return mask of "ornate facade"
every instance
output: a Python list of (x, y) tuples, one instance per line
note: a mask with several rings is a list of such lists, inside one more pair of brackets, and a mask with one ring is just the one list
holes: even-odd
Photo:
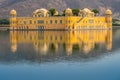
[[(94, 11), (93, 13), (90, 9), (84, 8), (82, 11), (81, 9), (78, 16), (73, 16), (72, 9), (68, 8), (65, 11), (65, 16), (51, 16), (48, 10), (43, 8), (39, 9), (38, 9), (33, 12), (32, 17), (17, 17), (17, 13), (16, 10), (11, 10), (10, 15), (10, 29), (13, 30), (52, 30), (50, 29), (57, 30), (71, 30), (88, 29), (111, 29), (112, 27), (112, 11), (108, 9), (107, 11), (106, 9), (105, 15), (104, 17), (100, 16), (95, 16)], [(57, 10), (54, 15), (58, 15), (59, 14)]]

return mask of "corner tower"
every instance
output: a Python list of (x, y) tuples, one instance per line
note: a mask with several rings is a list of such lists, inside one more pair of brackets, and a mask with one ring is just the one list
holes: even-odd
[(14, 9), (10, 11), (10, 29), (14, 29), (12, 30), (16, 29), (17, 24), (17, 20), (16, 17), (17, 19), (17, 14), (16, 9), (15, 11)]
[(72, 9), (68, 8), (65, 10), (65, 16), (73, 16)]
[(107, 9), (106, 12), (106, 20), (107, 26), (110, 30), (112, 27), (112, 11), (109, 9)]

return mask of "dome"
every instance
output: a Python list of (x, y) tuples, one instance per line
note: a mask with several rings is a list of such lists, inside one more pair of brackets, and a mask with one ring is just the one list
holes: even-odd
[(39, 15), (45, 17), (46, 17), (49, 11), (47, 9), (43, 8), (39, 9), (38, 9), (33, 12), (33, 15)]
[(13, 16), (17, 15), (16, 9), (15, 11), (14, 9), (10, 11), (10, 15), (15, 15)]
[(107, 9), (106, 11), (106, 15), (107, 14), (111, 15), (112, 13), (113, 12), (109, 9)]
[(35, 15), (35, 13), (44, 12), (48, 12), (48, 10), (44, 8), (40, 8), (42, 9), (38, 9), (33, 12)]
[(72, 13), (72, 9), (68, 8), (67, 8), (65, 12), (68, 13)]
[(91, 13), (91, 10), (87, 8), (84, 8), (83, 10), (84, 12)]
[(71, 11), (73, 10), (70, 8), (65, 9)]
[(72, 9), (68, 8), (65, 10), (65, 14), (71, 16), (72, 14)]
[(95, 13), (93, 12), (90, 13), (94, 16), (95, 16)]
[(58, 15), (59, 14), (57, 10), (54, 15)]

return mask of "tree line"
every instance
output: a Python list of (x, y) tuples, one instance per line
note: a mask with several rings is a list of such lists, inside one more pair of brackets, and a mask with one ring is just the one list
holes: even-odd
[[(78, 16), (78, 15), (80, 11), (78, 8), (74, 8), (76, 9), (72, 9), (73, 16)], [(55, 14), (57, 10), (55, 8), (51, 8), (50, 10), (49, 8), (49, 14), (50, 12), (51, 16), (55, 16), (53, 15)], [(98, 9), (94, 9), (91, 11), (95, 13), (95, 17), (96, 16), (99, 14), (99, 10)], [(65, 10), (62, 11), (64, 12), (60, 15), (59, 13), (58, 16), (65, 16)]]
[(9, 19), (0, 19), (0, 25), (9, 25), (10, 23)]

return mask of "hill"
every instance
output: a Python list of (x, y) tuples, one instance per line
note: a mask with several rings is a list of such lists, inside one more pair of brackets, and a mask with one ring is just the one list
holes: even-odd
[(105, 9), (108, 8), (112, 9), (114, 13), (114, 17), (116, 16), (118, 17), (120, 12), (120, 8), (119, 10), (120, 5), (118, 4), (120, 4), (120, 0), (0, 0), (0, 17), (3, 18), (8, 18), (9, 16), (9, 11), (12, 9), (16, 9), (18, 13), (18, 16), (30, 16), (34, 10), (38, 9), (39, 8), (45, 8), (49, 9), (51, 8), (55, 8), (61, 12), (66, 8), (68, 7), (73, 8), (78, 8), (82, 9), (82, 8), (86, 7), (91, 9), (96, 8), (100, 10), (101, 14), (104, 13)]

